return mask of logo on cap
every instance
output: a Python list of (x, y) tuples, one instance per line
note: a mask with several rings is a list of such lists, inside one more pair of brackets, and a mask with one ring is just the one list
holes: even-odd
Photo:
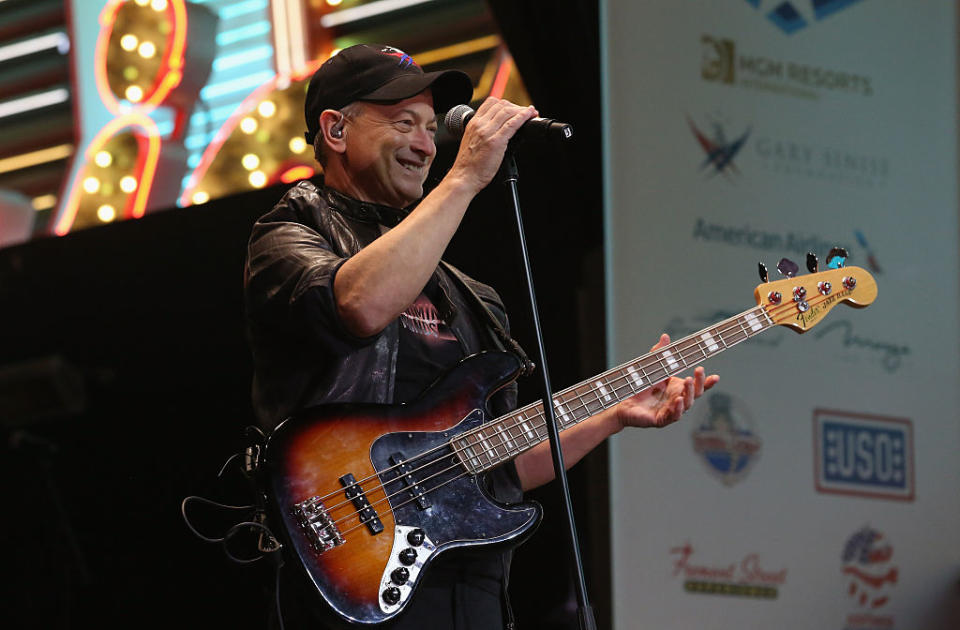
[(398, 57), (399, 59), (398, 65), (402, 67), (407, 67), (411, 65), (419, 67), (411, 56), (394, 47), (387, 46), (382, 48), (380, 52), (392, 56)]

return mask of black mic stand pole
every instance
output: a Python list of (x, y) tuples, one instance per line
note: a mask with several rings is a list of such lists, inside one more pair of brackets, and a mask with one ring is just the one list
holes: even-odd
[(589, 603), (568, 483), (563, 458), (553, 402), (553, 397), (547, 365), (528, 251), (524, 233), (517, 183), (519, 175), (512, 149), (509, 147), (499, 170), (509, 191), (514, 209), (521, 251), (537, 343), (538, 357), (542, 373), (544, 393), (543, 404), (556, 479), (560, 483), (568, 523), (578, 602), (578, 616), (581, 630), (596, 630), (596, 623), (592, 607)]

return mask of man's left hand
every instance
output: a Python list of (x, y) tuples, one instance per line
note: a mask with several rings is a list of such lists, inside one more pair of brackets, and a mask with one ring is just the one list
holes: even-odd
[[(638, 394), (619, 403), (614, 409), (621, 428), (629, 426), (642, 427), (664, 427), (677, 421), (683, 413), (691, 408), (695, 400), (719, 381), (719, 376), (713, 374), (706, 376), (703, 367), (696, 367), (692, 377), (681, 378), (671, 377)], [(651, 350), (654, 351), (671, 343), (668, 334), (662, 334), (659, 341)]]

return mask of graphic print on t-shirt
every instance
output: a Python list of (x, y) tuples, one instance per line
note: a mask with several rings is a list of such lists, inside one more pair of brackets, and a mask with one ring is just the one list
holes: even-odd
[(413, 304), (405, 311), (401, 313), (400, 320), (404, 328), (409, 331), (424, 337), (424, 341), (430, 343), (456, 341), (456, 339), (440, 316), (435, 306), (425, 294), (421, 294)]

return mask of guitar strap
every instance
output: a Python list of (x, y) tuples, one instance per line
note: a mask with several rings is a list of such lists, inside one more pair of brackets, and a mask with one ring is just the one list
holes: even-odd
[(514, 353), (520, 359), (522, 366), (521, 375), (526, 376), (532, 374), (536, 367), (519, 344), (506, 331), (500, 321), (471, 287), (466, 275), (453, 266), (441, 260), (440, 265), (457, 284), (458, 286), (475, 306), (475, 310), (484, 313), (488, 324), (504, 348)]

